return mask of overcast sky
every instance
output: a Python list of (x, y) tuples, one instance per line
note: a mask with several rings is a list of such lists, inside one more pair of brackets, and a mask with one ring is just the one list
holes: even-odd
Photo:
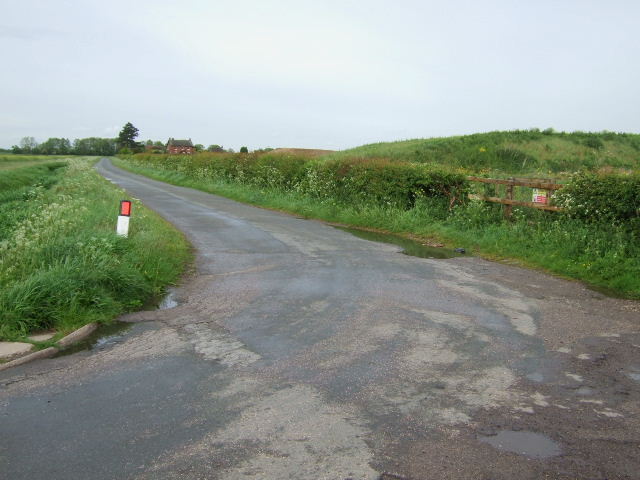
[(440, 0), (436, 1), (370, 0), (354, 1), (184, 0), (70, 1), (0, 0), (0, 148), (17, 144), (22, 136), (76, 138), (92, 136), (114, 137), (128, 120), (140, 129), (140, 139), (190, 138), (196, 143), (219, 144), (227, 148), (308, 147), (339, 149), (372, 142), (532, 127), (578, 130), (640, 132), (640, 0)]

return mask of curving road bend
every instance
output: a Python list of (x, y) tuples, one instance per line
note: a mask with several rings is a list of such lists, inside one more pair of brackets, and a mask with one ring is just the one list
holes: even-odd
[(175, 292), (176, 308), (125, 315), (132, 328), (92, 349), (0, 372), (0, 479), (100, 479), (513, 479), (638, 478), (640, 463), (640, 310), (638, 302), (609, 298), (581, 285), (537, 272), (475, 258), (423, 259), (401, 254), (395, 246), (363, 240), (324, 224), (246, 205), (190, 189), (168, 185), (120, 170), (103, 158), (96, 169), (182, 230), (196, 248), (196, 269)]

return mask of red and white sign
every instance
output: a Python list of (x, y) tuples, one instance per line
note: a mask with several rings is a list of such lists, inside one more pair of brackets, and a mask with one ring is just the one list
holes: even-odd
[(535, 203), (547, 204), (548, 200), (548, 192), (547, 190), (537, 189), (533, 189), (533, 194), (532, 201)]
[(132, 203), (128, 200), (122, 200), (120, 203), (120, 213), (118, 217), (116, 233), (120, 236), (126, 237), (128, 236), (130, 213), (131, 215), (131, 207)]

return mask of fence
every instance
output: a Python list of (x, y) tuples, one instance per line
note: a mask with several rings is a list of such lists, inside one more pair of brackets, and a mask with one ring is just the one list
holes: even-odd
[[(549, 180), (520, 178), (498, 179), (470, 176), (466, 178), (472, 182), (499, 185), (505, 185), (505, 197), (497, 197), (475, 194), (469, 194), (469, 198), (481, 200), (494, 203), (499, 203), (505, 205), (504, 213), (507, 218), (511, 218), (513, 205), (526, 207), (550, 211), (562, 211), (562, 208), (549, 204), (553, 194), (557, 190), (561, 189), (564, 185), (555, 183)], [(523, 201), (514, 199), (514, 188), (518, 186), (532, 188), (539, 191), (537, 196), (534, 189), (534, 197), (532, 202)]]

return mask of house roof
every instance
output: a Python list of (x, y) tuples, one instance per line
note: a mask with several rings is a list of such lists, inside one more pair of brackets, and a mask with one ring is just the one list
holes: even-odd
[(167, 146), (186, 147), (193, 147), (193, 145), (191, 139), (185, 140), (179, 140), (171, 138), (170, 138), (167, 144)]

